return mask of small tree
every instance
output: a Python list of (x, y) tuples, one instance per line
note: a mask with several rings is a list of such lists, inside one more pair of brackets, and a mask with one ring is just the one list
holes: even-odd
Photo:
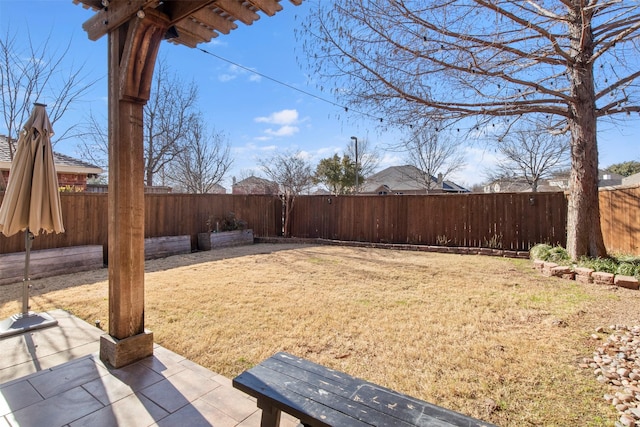
[(282, 199), (284, 212), (284, 227), (283, 232), (285, 237), (290, 237), (290, 219), (296, 197), (308, 191), (312, 184), (312, 168), (308, 161), (298, 151), (294, 153), (276, 153), (271, 158), (260, 160), (259, 164), (269, 179), (270, 179), (279, 185), (280, 191), (279, 197)]
[(86, 123), (82, 124), (83, 129), (79, 135), (79, 142), (75, 149), (80, 158), (97, 166), (108, 172), (108, 131), (106, 127), (107, 122), (106, 118), (97, 118), (91, 110)]
[(167, 175), (172, 185), (188, 193), (197, 193), (202, 194), (212, 192), (216, 185), (220, 183), (229, 169), (233, 161), (230, 154), (230, 145), (224, 134), (213, 130), (207, 137), (207, 130), (202, 116), (198, 114), (187, 134), (187, 144), (169, 165)]
[(539, 181), (569, 166), (569, 138), (565, 135), (554, 135), (548, 129), (535, 126), (513, 130), (497, 142), (497, 148), (502, 157), (497, 166), (500, 176), (511, 176), (522, 177), (530, 185), (533, 192), (537, 191)]
[(441, 125), (430, 125), (421, 127), (412, 132), (409, 138), (402, 142), (402, 146), (408, 154), (410, 164), (411, 164), (421, 171), (421, 180), (420, 184), (424, 185), (429, 192), (434, 186), (433, 176), (441, 176), (442, 180), (461, 168), (465, 165), (465, 160), (464, 153), (461, 149), (461, 140), (456, 141), (449, 137), (443, 129)]
[(159, 60), (154, 73), (154, 80), (150, 98), (144, 108), (144, 133), (145, 182), (148, 187), (154, 185), (154, 176), (165, 168), (183, 151), (189, 130), (194, 124), (197, 113), (195, 109), (198, 93), (194, 83), (186, 84), (175, 75), (171, 75), (169, 67), (165, 60)]
[[(380, 160), (379, 152), (377, 147), (371, 147), (368, 139), (365, 138), (357, 140), (357, 154), (356, 151), (356, 141), (352, 139), (347, 147), (346, 154), (353, 162), (353, 166), (355, 169), (355, 159), (358, 159), (358, 186), (361, 186), (365, 181), (365, 177), (369, 176), (375, 171), (379, 164)], [(351, 183), (355, 184), (355, 171), (351, 171), (352, 179)], [(354, 188), (352, 192), (357, 192), (358, 188)]]
[[(320, 160), (313, 176), (313, 184), (322, 184), (334, 195), (342, 195), (350, 193), (354, 191), (355, 177), (356, 171), (355, 162), (347, 155), (339, 156), (336, 153), (334, 156)], [(361, 173), (359, 177), (359, 182), (364, 182), (364, 177)]]

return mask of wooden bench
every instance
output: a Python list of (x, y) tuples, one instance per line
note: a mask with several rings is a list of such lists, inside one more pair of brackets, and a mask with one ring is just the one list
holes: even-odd
[(281, 410), (300, 420), (303, 426), (338, 426), (342, 427), (357, 426), (396, 426), (400, 427), (417, 426), (443, 427), (447, 426), (488, 427), (493, 425), (414, 398), (311, 362), (284, 352), (280, 352), (238, 376), (233, 381), (234, 387), (256, 398), (258, 407), (262, 410), (261, 427), (275, 427), (279, 425)]

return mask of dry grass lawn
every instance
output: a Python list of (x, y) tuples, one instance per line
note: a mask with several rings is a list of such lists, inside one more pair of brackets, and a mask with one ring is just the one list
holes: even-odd
[[(596, 327), (614, 324), (640, 324), (640, 292), (582, 284), (538, 275), (527, 260), (345, 247), (278, 244), (258, 245), (186, 255), (147, 262), (146, 283), (146, 326), (153, 331), (157, 343), (230, 378), (280, 350), (286, 351), (446, 407), (504, 426), (613, 426), (616, 412), (601, 398), (608, 388), (596, 381), (592, 371), (578, 368), (578, 361), (591, 355), (598, 342), (590, 338)], [(107, 326), (108, 294), (107, 269), (33, 281), (32, 310), (39, 311), (60, 307), (91, 323), (98, 319)], [(21, 285), (0, 286), (0, 314), (3, 318), (19, 311)]]

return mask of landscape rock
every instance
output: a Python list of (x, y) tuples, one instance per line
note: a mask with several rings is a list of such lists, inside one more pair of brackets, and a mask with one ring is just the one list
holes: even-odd
[(576, 267), (574, 270), (576, 275), (575, 280), (581, 283), (592, 283), (593, 281), (592, 274), (594, 271), (593, 269), (581, 267)]
[(640, 284), (636, 278), (632, 276), (616, 275), (614, 279), (614, 284), (617, 286), (626, 288), (634, 290), (640, 289)]
[(590, 276), (593, 278), (593, 282), (596, 284), (603, 285), (613, 285), (614, 283), (614, 274), (603, 272), (595, 272)]
[(545, 261), (536, 259), (536, 260), (533, 261), (533, 267), (534, 269), (539, 271), (542, 272), (544, 265)]
[[(610, 385), (611, 391), (603, 396), (604, 400), (616, 408), (619, 414), (619, 421), (615, 424), (630, 427), (640, 427), (640, 326), (610, 325), (611, 333), (605, 342), (599, 343), (591, 359), (582, 360), (581, 366), (586, 364), (588, 369), (592, 369), (597, 381)], [(595, 330), (600, 333), (604, 332), (604, 328), (599, 327)], [(594, 338), (596, 334), (590, 336)]]
[(543, 266), (542, 273), (544, 275), (550, 277), (552, 276), (552, 269), (558, 266), (558, 264), (550, 262), (545, 262)]

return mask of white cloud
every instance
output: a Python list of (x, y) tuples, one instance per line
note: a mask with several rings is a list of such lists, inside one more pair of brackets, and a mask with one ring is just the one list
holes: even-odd
[(457, 183), (457, 184), (470, 187), (476, 184), (480, 184), (486, 180), (487, 171), (493, 169), (498, 162), (498, 156), (492, 151), (488, 149), (479, 147), (466, 147), (466, 166), (452, 175), (449, 179)]
[(233, 80), (238, 76), (234, 75), (228, 74), (224, 73), (226, 74), (221, 74), (218, 76), (218, 80), (222, 82), (227, 82)]
[(263, 131), (265, 135), (264, 135), (255, 139), (270, 137), (289, 137), (297, 134), (300, 130), (298, 126), (295, 126), (300, 122), (298, 112), (294, 109), (286, 109), (274, 112), (267, 116), (256, 117), (254, 121), (258, 123), (263, 123), (280, 126), (276, 128), (268, 128)]
[(259, 137), (255, 137), (254, 140), (259, 141), (267, 141), (273, 139), (271, 136), (257, 136)]
[(292, 136), (299, 132), (299, 128), (295, 126), (286, 125), (274, 130), (270, 128), (265, 130), (264, 132), (268, 135), (274, 136), (277, 137), (285, 137)]
[(254, 120), (259, 123), (265, 123), (281, 125), (289, 125), (297, 123), (299, 115), (296, 109), (286, 109), (279, 111), (273, 113), (268, 116), (264, 116), (255, 118)]
[(250, 82), (261, 82), (261, 76), (253, 73), (247, 69), (232, 64), (228, 66), (226, 70), (221, 74), (218, 75), (218, 80), (222, 82), (228, 82), (237, 78), (247, 76), (247, 80)]

